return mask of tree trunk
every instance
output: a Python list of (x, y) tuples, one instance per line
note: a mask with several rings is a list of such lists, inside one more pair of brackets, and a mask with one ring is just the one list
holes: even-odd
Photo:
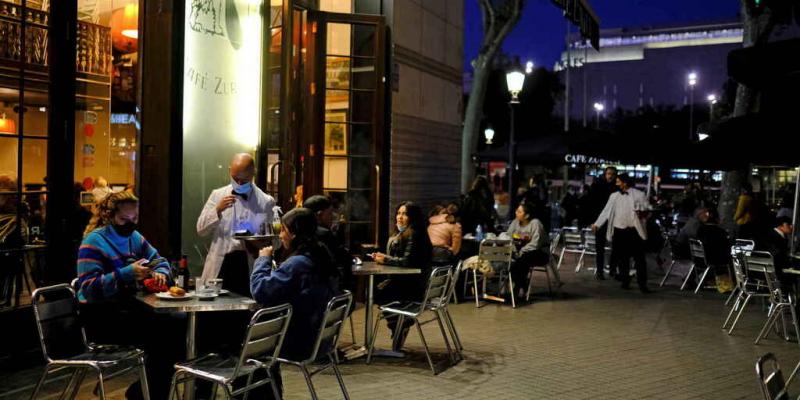
[(490, 73), (490, 68), (486, 65), (485, 57), (481, 55), (477, 60), (474, 67), (472, 86), (465, 113), (465, 117), (462, 135), (461, 176), (461, 184), (462, 192), (465, 193), (469, 190), (469, 186), (474, 177), (474, 172), (475, 168), (473, 164), (472, 156), (476, 151), (479, 138), (480, 121), (482, 113), (483, 102), (487, 88), (488, 80)]

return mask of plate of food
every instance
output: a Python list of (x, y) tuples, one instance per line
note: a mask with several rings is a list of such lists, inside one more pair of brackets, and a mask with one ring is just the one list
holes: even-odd
[(164, 292), (160, 292), (155, 294), (157, 298), (165, 300), (188, 300), (194, 297), (193, 293), (188, 293), (183, 289), (176, 286), (172, 286), (168, 291)]

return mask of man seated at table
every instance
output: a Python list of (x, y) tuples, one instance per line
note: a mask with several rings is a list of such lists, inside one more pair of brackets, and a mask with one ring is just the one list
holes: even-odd
[(314, 213), (317, 222), (316, 235), (317, 240), (326, 247), (331, 254), (335, 263), (339, 280), (339, 287), (343, 289), (354, 290), (354, 281), (352, 273), (352, 266), (353, 260), (348, 249), (340, 238), (335, 235), (332, 230), (333, 220), (333, 208), (331, 200), (328, 197), (320, 195), (314, 195), (303, 201), (303, 207), (309, 209)]
[(792, 266), (790, 251), (790, 237), (793, 231), (792, 219), (788, 217), (780, 217), (775, 219), (774, 228), (762, 234), (761, 238), (756, 241), (756, 250), (767, 251), (772, 254), (776, 273), (784, 288), (791, 288), (794, 283), (794, 279), (783, 272), (784, 269)]
[[(86, 229), (78, 254), (78, 299), (81, 306), (81, 314), (89, 341), (101, 344), (132, 345), (142, 349), (147, 353), (146, 364), (151, 399), (163, 399), (167, 396), (174, 363), (183, 359), (184, 323), (167, 315), (154, 314), (143, 304), (134, 299), (138, 286), (146, 279), (153, 279), (157, 285), (169, 285), (171, 280), (169, 265), (136, 229), (139, 211), (139, 200), (130, 192), (124, 191), (107, 195), (97, 206), (95, 213)], [(138, 381), (129, 387), (126, 393), (126, 398), (141, 398), (141, 390)]]

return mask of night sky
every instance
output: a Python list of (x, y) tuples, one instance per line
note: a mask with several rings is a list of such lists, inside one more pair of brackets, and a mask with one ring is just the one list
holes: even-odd
[[(736, 19), (739, 13), (740, 1), (736, 0), (589, 0), (600, 21), (600, 30), (608, 28), (657, 26)], [(506, 39), (503, 47), (505, 52), (511, 55), (519, 55), (523, 63), (527, 60), (533, 60), (537, 66), (541, 66), (551, 69), (564, 47), (564, 39), (566, 32), (565, 20), (561, 11), (549, 0), (527, 0), (519, 23)], [(469, 63), (477, 53), (482, 35), (482, 24), (478, 0), (465, 0), (465, 71), (471, 70)], [(577, 30), (573, 25), (572, 32)]]

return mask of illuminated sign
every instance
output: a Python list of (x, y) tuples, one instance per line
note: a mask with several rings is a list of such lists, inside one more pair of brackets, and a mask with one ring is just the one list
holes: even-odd
[(605, 164), (619, 164), (619, 161), (614, 161), (606, 160), (602, 158), (588, 156), (580, 154), (565, 154), (564, 161), (568, 163), (579, 164), (590, 164), (594, 165)]

